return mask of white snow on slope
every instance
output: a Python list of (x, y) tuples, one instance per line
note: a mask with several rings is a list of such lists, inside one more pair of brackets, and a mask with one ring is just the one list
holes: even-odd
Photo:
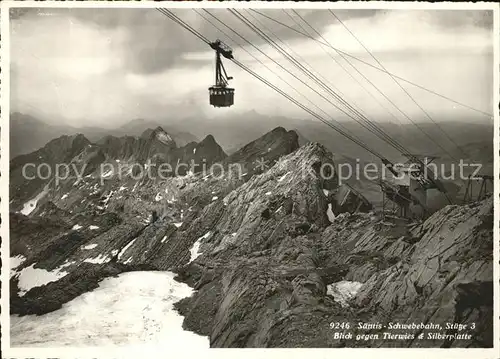
[(358, 292), (361, 288), (363, 284), (359, 282), (345, 281), (339, 281), (341, 282), (334, 283), (327, 286), (327, 294), (333, 296), (335, 301), (341, 304), (342, 307), (349, 307), (349, 302)]
[(87, 245), (83, 247), (81, 248), (85, 250), (90, 250), (95, 248), (99, 245), (97, 244), (91, 244)]
[(277, 182), (282, 182), (285, 178), (290, 172), (288, 172), (277, 180), (279, 181)]
[(10, 277), (12, 277), (17, 273), (16, 268), (20, 266), (26, 259), (25, 257), (21, 255), (18, 255), (14, 257), (10, 257)]
[(17, 268), (19, 265), (23, 263), (26, 259), (25, 257), (21, 255), (18, 255), (14, 257), (10, 257), (10, 268), (13, 269)]
[(157, 202), (163, 199), (163, 196), (162, 198), (161, 193), (158, 193), (155, 198), (155, 202), (156, 200)]
[(26, 292), (35, 287), (41, 286), (46, 284), (50, 282), (56, 281), (65, 276), (68, 272), (64, 272), (57, 269), (52, 271), (48, 271), (44, 269), (38, 268), (34, 268), (34, 264), (30, 265), (32, 266), (27, 267), (22, 270), (17, 274), (19, 279), (18, 285), (19, 289), (19, 296), (23, 296)]
[(101, 177), (106, 178), (112, 175), (114, 171), (112, 170), (114, 169), (111, 169), (107, 171), (103, 174), (101, 174)]
[(73, 230), (78, 230), (82, 228), (82, 226), (78, 224), (77, 224), (73, 226), (72, 229)]
[(88, 258), (83, 261), (85, 262), (95, 264), (102, 264), (110, 261), (110, 258), (103, 254), (100, 254), (96, 257), (92, 258)]
[(36, 208), (38, 201), (44, 197), (47, 193), (48, 191), (46, 187), (44, 190), (39, 193), (36, 197), (27, 202), (23, 205), (23, 209), (20, 211), (22, 214), (27, 216), (32, 213), (35, 208)]
[(61, 198), (61, 200), (63, 200), (68, 197), (68, 194), (64, 194)]
[(136, 239), (135, 237), (134, 239), (129, 242), (121, 251), (118, 255), (117, 259), (119, 260), (128, 249), (129, 248), (132, 246)]
[(177, 222), (179, 223), (174, 223), (174, 225), (178, 228), (182, 226), (183, 222)]
[(72, 347), (76, 345), (86, 347), (129, 345), (136, 349), (160, 346), (166, 350), (174, 348), (183, 349), (187, 347), (205, 349), (209, 348), (208, 338), (182, 329), (183, 318), (173, 307), (173, 303), (192, 294), (192, 289), (185, 284), (174, 281), (174, 274), (170, 272), (158, 272), (131, 272), (122, 274), (115, 278), (108, 278), (99, 283), (99, 287), (91, 292), (86, 293), (63, 305), (62, 309), (40, 316), (31, 315), (20, 317), (11, 315), (11, 345), (17, 347)]
[(195, 242), (190, 250), (191, 255), (189, 263), (190, 263), (195, 260), (198, 256), (202, 254), (202, 253), (199, 252), (199, 250), (201, 243), (203, 240), (208, 238), (211, 234), (211, 232), (209, 231), (203, 236), (197, 239), (197, 241)]
[(94, 225), (92, 225), (90, 226), (89, 227), (90, 230), (95, 230), (99, 229), (99, 227)]

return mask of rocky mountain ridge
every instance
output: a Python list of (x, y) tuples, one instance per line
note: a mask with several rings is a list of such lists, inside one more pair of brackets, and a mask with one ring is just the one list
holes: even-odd
[[(105, 277), (136, 270), (173, 271), (196, 290), (192, 297), (181, 300), (175, 305), (185, 318), (184, 328), (209, 337), (211, 347), (393, 347), (486, 347), (492, 344), (492, 290), (493, 204), (491, 199), (463, 206), (447, 206), (422, 223), (410, 223), (403, 219), (389, 219), (365, 205), (339, 206), (339, 194), (358, 196), (339, 185), (336, 173), (321, 173), (321, 169), (335, 164), (333, 154), (318, 142), (299, 146), (297, 133), (278, 127), (227, 157), (213, 137), (179, 148), (158, 129), (151, 129), (139, 137), (111, 138), (100, 144), (90, 144), (82, 139), (62, 140), (65, 151), (59, 151), (57, 160), (98, 164), (111, 159), (115, 166), (104, 174), (93, 166), (80, 182), (73, 178), (45, 190), (43, 182), (31, 196), (18, 196), (18, 201), (11, 204), (11, 257), (21, 258), (11, 277), (11, 314), (47, 314), (81, 294), (93, 289)], [(450, 322), (476, 323), (473, 340), (383, 340), (385, 329), (353, 330), (358, 334), (378, 334), (380, 339), (359, 340), (334, 337), (333, 331), (345, 333), (354, 329), (332, 330), (331, 322), (371, 323)], [(129, 174), (119, 179), (114, 176), (119, 164), (126, 165), (120, 170), (127, 173), (129, 161), (167, 162), (196, 155), (209, 156), (228, 170), (215, 174), (189, 172), (159, 180), (147, 178), (135, 179)], [(23, 291), (22, 274), (27, 268), (45, 270), (57, 278), (47, 283)], [(28, 215), (16, 211), (42, 189), (46, 192)], [(344, 282), (357, 283), (351, 297), (341, 302), (336, 293)], [(50, 147), (28, 157), (35, 158), (51, 152)], [(241, 164), (246, 172), (240, 173), (230, 164)]]

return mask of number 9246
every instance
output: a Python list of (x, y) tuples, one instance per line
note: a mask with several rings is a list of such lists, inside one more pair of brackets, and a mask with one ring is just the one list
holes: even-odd
[(348, 322), (330, 322), (329, 327), (330, 325), (330, 329), (350, 329), (351, 327), (350, 323)]

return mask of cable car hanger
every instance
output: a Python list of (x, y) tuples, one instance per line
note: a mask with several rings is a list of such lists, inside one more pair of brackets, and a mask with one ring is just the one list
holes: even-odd
[(231, 107), (234, 103), (234, 89), (228, 87), (228, 81), (234, 77), (228, 76), (222, 61), (221, 55), (226, 58), (232, 60), (234, 59), (231, 48), (220, 40), (218, 38), (217, 40), (209, 44), (211, 48), (215, 50), (216, 54), (215, 71), (215, 85), (209, 88), (209, 100), (211, 105), (215, 107)]

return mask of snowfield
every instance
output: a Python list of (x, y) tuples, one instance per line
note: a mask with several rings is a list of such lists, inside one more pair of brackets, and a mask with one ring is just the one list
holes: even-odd
[(192, 295), (192, 289), (185, 284), (174, 281), (174, 272), (131, 272), (122, 274), (115, 278), (106, 278), (94, 291), (86, 293), (65, 304), (61, 309), (41, 316), (11, 316), (11, 347), (40, 347), (137, 345), (163, 347), (168, 350), (174, 347), (181, 348), (209, 348), (209, 338), (182, 329), (183, 317), (174, 310), (173, 304), (183, 298)]
[(23, 269), (19, 272), (18, 277), (19, 296), (23, 296), (26, 292), (35, 287), (41, 286), (46, 284), (50, 282), (56, 281), (65, 276), (67, 272), (60, 271), (57, 269), (52, 271), (48, 271), (44, 269), (40, 268), (34, 268), (34, 263), (32, 265)]

